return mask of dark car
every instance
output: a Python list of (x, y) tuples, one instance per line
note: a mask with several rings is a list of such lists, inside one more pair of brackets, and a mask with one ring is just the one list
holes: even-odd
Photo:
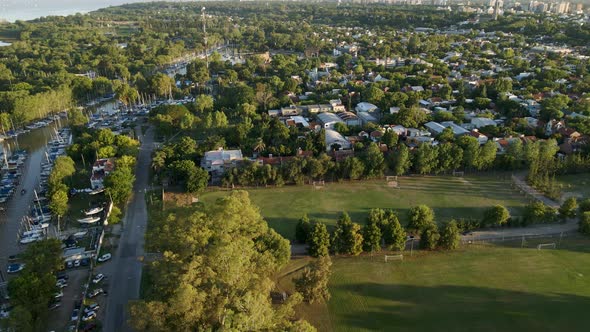
[(83, 266), (88, 266), (90, 263), (90, 259), (88, 258), (83, 258), (82, 260), (81, 258), (80, 265)]

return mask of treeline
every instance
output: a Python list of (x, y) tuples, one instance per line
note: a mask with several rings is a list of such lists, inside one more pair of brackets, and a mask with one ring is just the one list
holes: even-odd
[(272, 278), (290, 259), (290, 243), (269, 227), (256, 207), (252, 205), (246, 191), (235, 191), (211, 205), (185, 208), (175, 206), (174, 213), (161, 213), (159, 207), (150, 213), (152, 227), (147, 231), (146, 240), (149, 249), (164, 253), (163, 258), (152, 263), (150, 289), (148, 298), (132, 303), (130, 309), (131, 317), (130, 322), (134, 329), (146, 331), (215, 331), (221, 330), (260, 331), (316, 331), (309, 323), (295, 318), (293, 307), (302, 301), (302, 296), (296, 292), (280, 303), (273, 303), (270, 293), (276, 289)]
[(328, 232), (326, 224), (310, 220), (305, 214), (296, 224), (296, 241), (308, 244), (308, 254), (314, 257), (327, 256), (331, 254), (358, 255), (364, 252), (378, 252), (384, 247), (388, 250), (401, 251), (406, 248), (407, 234), (416, 234), (420, 236), (420, 248), (431, 250), (439, 248), (444, 249), (457, 249), (460, 241), (460, 229), (455, 219), (443, 224), (440, 230), (435, 221), (434, 211), (426, 205), (420, 205), (410, 209), (408, 216), (409, 222), (405, 229), (401, 224), (397, 215), (393, 210), (374, 209), (370, 211), (364, 226), (352, 221), (349, 215), (345, 211), (341, 214), (332, 233)]
[(34, 94), (30, 94), (28, 90), (0, 92), (0, 104), (5, 111), (0, 116), (0, 123), (2, 130), (7, 131), (11, 130), (16, 127), (19, 127), (36, 120), (45, 118), (50, 115), (69, 110), (73, 106), (72, 92), (71, 88), (65, 86), (61, 86), (55, 89)]
[[(380, 251), (384, 248), (391, 251), (403, 251), (406, 247), (407, 235), (411, 234), (420, 236), (420, 247), (427, 250), (442, 249), (457, 249), (460, 243), (460, 233), (493, 227), (525, 227), (532, 224), (560, 222), (576, 216), (578, 208), (575, 198), (568, 198), (559, 209), (554, 209), (540, 202), (536, 201), (525, 207), (523, 216), (515, 217), (511, 215), (507, 208), (501, 205), (495, 205), (484, 210), (480, 218), (454, 219), (444, 223), (439, 227), (435, 220), (434, 210), (423, 204), (411, 208), (408, 213), (406, 227), (402, 226), (397, 213), (393, 210), (371, 209), (363, 226), (352, 221), (349, 215), (345, 211), (340, 215), (332, 232), (330, 232), (325, 224), (308, 218), (305, 214), (297, 223), (295, 229), (295, 238), (298, 242), (308, 244), (308, 254), (316, 258), (333, 254), (358, 255), (364, 252), (373, 252)], [(580, 204), (580, 214), (584, 215), (584, 211), (590, 211), (590, 199)], [(581, 223), (580, 229), (586, 229), (586, 225)]]

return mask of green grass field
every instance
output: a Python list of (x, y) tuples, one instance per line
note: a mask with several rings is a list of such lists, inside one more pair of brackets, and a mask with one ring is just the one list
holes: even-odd
[[(383, 255), (367, 256), (352, 258), (335, 258), (330, 286), (332, 297), (327, 305), (301, 305), (298, 312), (321, 331), (587, 331), (590, 321), (587, 311), (590, 306), (590, 239), (576, 239), (568, 238), (558, 250), (536, 250), (532, 244), (531, 248), (491, 247), (464, 249), (452, 252), (419, 253), (413, 257), (406, 256), (403, 262), (384, 262)], [(290, 289), (290, 275), (281, 279), (278, 286)], [(302, 264), (296, 260), (291, 264)]]
[[(468, 176), (464, 178), (447, 176), (427, 177), (403, 177), (398, 180), (400, 188), (389, 188), (384, 180), (336, 183), (327, 183), (323, 189), (314, 189), (312, 185), (296, 186), (287, 186), (280, 188), (270, 188), (248, 189), (252, 202), (260, 207), (262, 214), (271, 226), (285, 237), (293, 239), (295, 223), (304, 213), (329, 225), (334, 225), (341, 211), (347, 211), (355, 222), (364, 223), (369, 210), (373, 208), (391, 208), (397, 211), (402, 221), (406, 220), (407, 211), (413, 206), (420, 204), (426, 204), (434, 209), (437, 221), (444, 221), (453, 218), (481, 218), (484, 209), (496, 204), (501, 204), (507, 207), (513, 215), (521, 215), (523, 206), (527, 203), (523, 196), (512, 190), (509, 177), (487, 175), (485, 176)], [(210, 191), (200, 195), (200, 200), (206, 203), (226, 195), (227, 191)]]

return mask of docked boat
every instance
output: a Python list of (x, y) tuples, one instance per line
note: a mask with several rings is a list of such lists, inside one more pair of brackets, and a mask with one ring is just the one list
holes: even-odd
[(84, 210), (84, 214), (88, 216), (96, 214), (103, 211), (105, 209), (102, 207), (96, 207), (86, 210)]
[(104, 192), (105, 189), (103, 188), (99, 188), (94, 190), (93, 189), (90, 193), (89, 191), (89, 195), (94, 195)]
[(78, 219), (78, 222), (82, 224), (92, 224), (97, 222), (102, 218), (98, 217), (88, 217), (86, 218)]

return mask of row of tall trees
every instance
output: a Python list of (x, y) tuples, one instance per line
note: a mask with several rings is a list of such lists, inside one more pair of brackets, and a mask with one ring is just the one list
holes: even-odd
[(405, 229), (401, 225), (396, 213), (392, 210), (374, 209), (370, 211), (364, 226), (354, 223), (346, 212), (341, 214), (331, 235), (325, 224), (316, 221), (312, 221), (305, 215), (299, 220), (296, 226), (296, 238), (299, 242), (308, 244), (308, 253), (313, 257), (322, 257), (331, 254), (358, 255), (363, 252), (379, 252), (384, 246), (387, 250), (402, 251), (406, 248), (407, 235), (406, 231), (414, 234), (418, 234), (426, 241), (421, 243), (422, 247), (428, 249), (434, 249), (438, 247), (446, 249), (456, 249), (459, 244), (459, 228), (456, 221), (451, 221), (443, 225), (441, 238), (437, 225), (434, 220), (434, 211), (425, 205), (419, 205), (409, 210), (409, 222)]

